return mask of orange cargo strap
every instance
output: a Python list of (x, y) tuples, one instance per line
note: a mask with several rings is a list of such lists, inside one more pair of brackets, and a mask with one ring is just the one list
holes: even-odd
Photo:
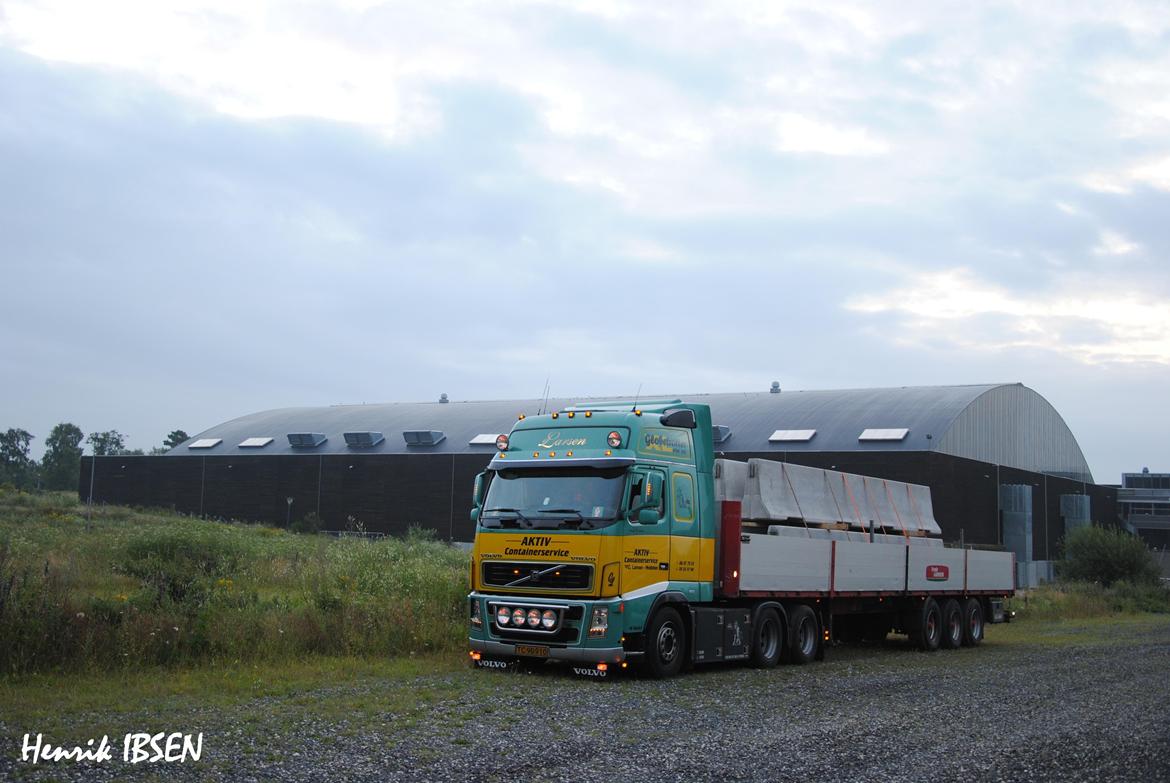
[(907, 529), (903, 523), (889, 488), (888, 481), (882, 480), (883, 485), (886, 491), (887, 497), (893, 510), (904, 535), (907, 540), (909, 539), (909, 534)]
[(786, 463), (781, 463), (782, 467), (782, 473), (788, 486), (801, 517), (802, 524), (806, 532), (806, 537), (811, 538), (811, 533), (808, 527), (807, 521), (804, 517), (800, 504), (788, 474), (786, 467)]

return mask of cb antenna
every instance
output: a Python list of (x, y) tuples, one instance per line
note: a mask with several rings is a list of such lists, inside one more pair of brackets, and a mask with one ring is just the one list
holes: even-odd
[(643, 384), (641, 382), (638, 387), (637, 391), (635, 395), (632, 410), (637, 410), (637, 404), (641, 389)]
[(541, 409), (537, 412), (543, 414), (547, 405), (550, 388), (551, 375), (547, 376), (543, 394)]

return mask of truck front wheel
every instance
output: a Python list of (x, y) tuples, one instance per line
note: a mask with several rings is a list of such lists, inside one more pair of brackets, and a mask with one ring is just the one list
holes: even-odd
[(767, 608), (759, 613), (753, 631), (752, 656), (752, 665), (759, 668), (771, 668), (776, 666), (780, 659), (783, 649), (781, 620), (775, 609)]
[(678, 612), (670, 607), (663, 607), (653, 617), (646, 636), (647, 646), (646, 655), (647, 671), (655, 678), (671, 677), (679, 673), (683, 665), (686, 646), (686, 630)]

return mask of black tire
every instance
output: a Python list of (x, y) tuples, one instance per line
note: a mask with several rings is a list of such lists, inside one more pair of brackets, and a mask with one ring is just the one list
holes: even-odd
[(946, 649), (957, 649), (963, 644), (964, 634), (964, 628), (962, 611), (959, 602), (953, 598), (944, 600), (941, 609), (941, 646)]
[(801, 665), (809, 663), (816, 658), (820, 643), (820, 628), (815, 612), (806, 605), (796, 605), (789, 613), (789, 636), (787, 662), (794, 664)]
[(751, 664), (758, 668), (772, 668), (777, 665), (784, 650), (783, 635), (783, 625), (777, 611), (772, 608), (767, 608), (758, 613), (752, 635)]
[(907, 633), (913, 643), (923, 651), (932, 652), (939, 648), (942, 633), (941, 612), (937, 603), (933, 598), (927, 598), (918, 608), (910, 610), (906, 619), (906, 627)]
[(962, 645), (967, 646), (978, 646), (984, 638), (984, 616), (982, 603), (977, 598), (968, 598), (963, 608), (963, 632)]
[(686, 629), (678, 612), (670, 607), (663, 607), (654, 615), (648, 628), (646, 638), (645, 669), (652, 677), (662, 678), (675, 676), (681, 671), (686, 654)]

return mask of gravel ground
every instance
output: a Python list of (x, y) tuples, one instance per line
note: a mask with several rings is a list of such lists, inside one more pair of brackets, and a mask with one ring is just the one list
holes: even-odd
[[(197, 763), (131, 767), (117, 759), (101, 765), (64, 763), (34, 767), (16, 761), (15, 728), (0, 723), (0, 780), (335, 781), (701, 781), (1170, 781), (1170, 625), (1162, 622), (1153, 629), (1119, 629), (1111, 642), (1107, 631), (1079, 641), (1002, 642), (990, 627), (987, 644), (978, 649), (918, 654), (893, 637), (880, 648), (832, 648), (825, 663), (760, 671), (729, 666), (703, 669), (669, 682), (623, 677), (608, 681), (584, 680), (557, 668), (531, 673), (469, 670), (430, 675), (408, 683), (361, 681), (279, 699), (257, 699), (227, 710), (191, 710), (178, 730), (205, 730), (203, 759)], [(149, 726), (150, 714), (136, 717)]]

